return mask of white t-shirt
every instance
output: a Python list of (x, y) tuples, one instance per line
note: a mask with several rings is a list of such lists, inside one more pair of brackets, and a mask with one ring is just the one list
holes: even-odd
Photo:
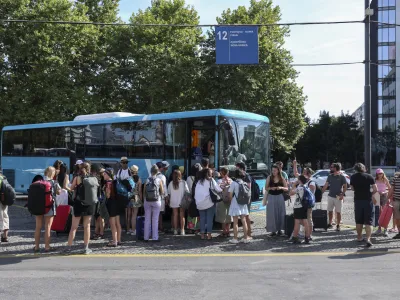
[(130, 176), (131, 178), (130, 174), (129, 169), (123, 170), (125, 169), (120, 169), (117, 173), (116, 178), (122, 180), (128, 179)]
[(218, 192), (222, 192), (222, 190), (217, 183), (216, 183), (214, 179), (211, 179), (211, 181), (207, 180), (204, 180), (204, 182), (199, 181), (196, 185), (195, 193), (195, 197), (196, 205), (198, 210), (205, 210), (213, 206), (214, 204), (211, 199), (209, 190), (212, 183), (212, 187)]
[(189, 192), (188, 186), (184, 180), (180, 181), (179, 187), (176, 191), (176, 189), (174, 189), (173, 182), (170, 182), (168, 186), (168, 193), (170, 197), (170, 207), (173, 208), (179, 208), (181, 204), (182, 199), (184, 196), (186, 191)]
[(168, 195), (166, 179), (165, 175), (161, 174), (163, 173), (159, 173), (155, 176), (158, 178), (162, 181), (163, 185), (163, 189), (164, 193), (161, 198), (163, 199)]
[(296, 198), (293, 207), (294, 209), (299, 208), (303, 208), (302, 201), (304, 194), (304, 190), (302, 185), (301, 185), (296, 188)]
[[(306, 183), (306, 185), (310, 190), (313, 194), (315, 194), (316, 188), (316, 183), (313, 181), (308, 181), (310, 182)], [(311, 186), (315, 187), (313, 188), (315, 189), (311, 189)]]

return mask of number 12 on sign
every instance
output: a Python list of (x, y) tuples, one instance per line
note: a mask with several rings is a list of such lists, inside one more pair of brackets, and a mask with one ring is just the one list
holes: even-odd
[(216, 26), (215, 30), (216, 44), (216, 64), (259, 64), (258, 26)]

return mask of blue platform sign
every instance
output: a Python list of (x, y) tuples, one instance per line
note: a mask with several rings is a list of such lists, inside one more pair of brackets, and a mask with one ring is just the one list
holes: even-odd
[(259, 64), (258, 26), (215, 26), (216, 50), (216, 64)]

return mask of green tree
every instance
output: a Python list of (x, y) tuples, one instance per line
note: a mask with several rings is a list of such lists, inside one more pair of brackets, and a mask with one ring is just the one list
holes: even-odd
[[(85, 26), (17, 23), (11, 23), (0, 26), (1, 55), (2, 93), (0, 100), (0, 104), (3, 108), (1, 114), (1, 125), (8, 124), (53, 121), (71, 118), (77, 114), (97, 111), (91, 100), (91, 77), (95, 75), (95, 70), (90, 63), (95, 60), (95, 48), (98, 42), (99, 32), (95, 26)], [(76, 8), (70, 0), (8, 0), (0, 2), (0, 10), (3, 18), (20, 19), (55, 20), (88, 21), (85, 10)]]
[[(223, 107), (254, 112), (266, 115), (271, 119), (271, 130), (274, 140), (275, 150), (290, 152), (304, 130), (306, 124), (304, 120), (304, 106), (306, 99), (301, 88), (297, 85), (296, 80), (298, 74), (290, 64), (293, 60), (289, 52), (284, 48), (285, 38), (290, 34), (287, 27), (273, 26), (275, 27), (259, 27), (259, 59), (261, 66), (235, 66), (215, 65), (216, 54), (215, 49), (215, 34), (213, 30), (209, 30), (207, 39), (201, 46), (201, 56), (204, 66), (203, 73), (196, 85), (200, 95), (196, 108), (204, 108)], [(234, 10), (228, 9), (217, 20), (218, 24), (242, 24), (275, 23), (279, 22), (281, 18), (280, 8), (273, 5), (272, 0), (251, 0), (248, 8), (241, 6)]]

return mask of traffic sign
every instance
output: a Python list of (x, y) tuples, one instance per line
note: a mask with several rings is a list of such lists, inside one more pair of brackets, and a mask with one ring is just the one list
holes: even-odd
[(215, 26), (216, 50), (216, 64), (259, 64), (258, 26)]

